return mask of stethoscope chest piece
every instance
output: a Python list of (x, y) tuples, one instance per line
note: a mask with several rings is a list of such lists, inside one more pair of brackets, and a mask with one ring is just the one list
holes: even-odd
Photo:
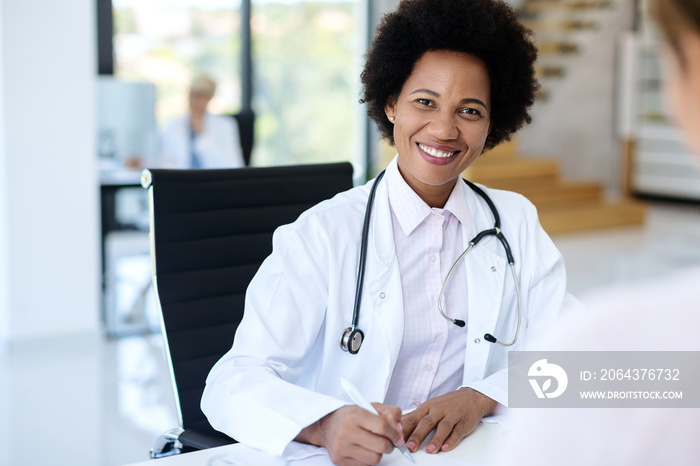
[(342, 350), (350, 353), (351, 354), (357, 354), (362, 344), (364, 338), (364, 334), (359, 328), (353, 327), (347, 327), (344, 331), (341, 337), (340, 346)]

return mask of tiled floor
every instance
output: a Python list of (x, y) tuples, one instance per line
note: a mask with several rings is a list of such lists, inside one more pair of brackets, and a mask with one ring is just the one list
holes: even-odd
[[(54, 340), (16, 346), (11, 354), (0, 355), (0, 465), (68, 465), (72, 466), (121, 465), (146, 459), (154, 439), (162, 432), (177, 425), (174, 403), (159, 335), (106, 340), (98, 336)], [(570, 278), (570, 291), (580, 295), (592, 288), (627, 281), (650, 278), (681, 266), (700, 262), (700, 210), (695, 207), (656, 203), (650, 208), (648, 224), (643, 227), (554, 237), (565, 257)]]

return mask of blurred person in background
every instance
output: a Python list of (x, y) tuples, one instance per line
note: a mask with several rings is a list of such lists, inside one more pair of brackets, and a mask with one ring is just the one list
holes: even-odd
[(161, 133), (161, 148), (156, 166), (163, 168), (237, 168), (245, 165), (239, 140), (239, 132), (236, 122), (232, 117), (224, 115), (214, 115), (208, 112), (207, 108), (216, 90), (216, 82), (207, 76), (201, 75), (194, 78), (189, 88), (189, 114), (174, 119), (164, 126)]
[[(688, 401), (677, 408), (560, 408), (511, 410), (512, 421), (508, 434), (509, 450), (502, 459), (502, 465), (623, 465), (698, 464), (700, 460), (700, 442), (696, 439), (700, 428), (700, 410), (689, 406), (694, 393), (682, 393)], [(634, 285), (598, 292), (585, 301), (590, 312), (564, 321), (551, 335), (557, 336), (537, 350), (576, 351), (700, 351), (700, 342), (696, 335), (700, 324), (700, 268), (695, 266), (648, 283)], [(662, 61), (665, 70), (664, 89), (675, 123), (683, 132), (700, 170), (700, 0), (652, 0), (649, 5), (662, 33)], [(680, 375), (682, 384), (694, 391), (700, 377), (700, 360), (696, 368)]]

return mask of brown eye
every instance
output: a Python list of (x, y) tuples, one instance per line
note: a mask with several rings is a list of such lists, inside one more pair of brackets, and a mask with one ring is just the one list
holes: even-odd
[(460, 111), (460, 113), (470, 120), (476, 120), (482, 117), (482, 115), (480, 111), (474, 108), (465, 108)]

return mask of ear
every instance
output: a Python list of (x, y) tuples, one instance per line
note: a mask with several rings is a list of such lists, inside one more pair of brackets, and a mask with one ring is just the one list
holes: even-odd
[(396, 107), (396, 98), (392, 97), (387, 102), (384, 109), (386, 114), (387, 118), (393, 122), (394, 117), (395, 119)]

